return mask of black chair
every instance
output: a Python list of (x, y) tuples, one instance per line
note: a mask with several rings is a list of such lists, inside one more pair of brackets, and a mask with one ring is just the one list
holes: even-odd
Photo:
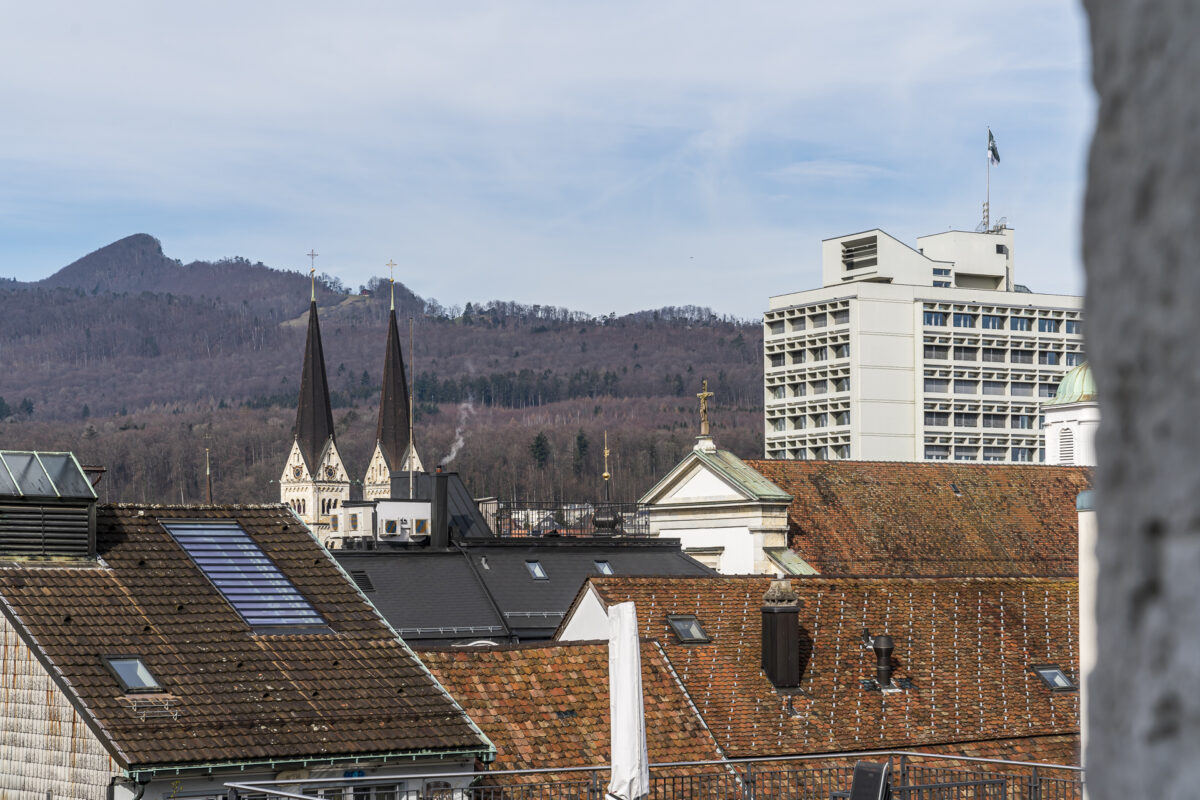
[(831, 800), (891, 800), (890, 763), (878, 763), (859, 761), (855, 765), (851, 787), (849, 791), (836, 791), (831, 794)]

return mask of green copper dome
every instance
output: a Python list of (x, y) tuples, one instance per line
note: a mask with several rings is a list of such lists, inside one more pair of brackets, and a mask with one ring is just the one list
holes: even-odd
[(1089, 363), (1085, 362), (1067, 373), (1059, 384), (1056, 395), (1047, 405), (1053, 405), (1092, 401), (1096, 400), (1096, 389)]

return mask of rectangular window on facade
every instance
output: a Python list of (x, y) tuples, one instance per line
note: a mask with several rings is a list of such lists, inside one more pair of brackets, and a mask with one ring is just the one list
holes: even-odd
[(949, 422), (949, 412), (926, 411), (924, 414), (924, 424), (928, 427), (941, 427), (948, 426)]
[(924, 450), (924, 458), (931, 460), (947, 460), (949, 457), (949, 446), (941, 445), (925, 445)]
[(807, 390), (807, 384), (803, 383), (796, 383), (791, 385), (792, 392), (793, 396), (801, 397), (806, 396)]
[(951, 270), (948, 268), (943, 268), (934, 267), (932, 270), (932, 274), (936, 276), (947, 276), (951, 275)]
[(1034, 350), (1012, 349), (1010, 355), (1011, 363), (1024, 363), (1029, 364), (1033, 363)]
[(1024, 447), (1013, 447), (1011, 450), (1011, 460), (1014, 462), (1031, 462), (1033, 459), (1033, 452), (1032, 448)]
[(962, 346), (954, 346), (954, 360), (973, 361), (978, 360), (978, 348)]
[(949, 356), (949, 346), (926, 344), (923, 349), (924, 359), (943, 360), (947, 360)]
[(1060, 320), (1043, 318), (1038, 320), (1038, 328), (1039, 332), (1052, 333), (1057, 333), (1060, 329)]
[(1003, 428), (1007, 427), (1007, 415), (991, 413), (985, 413), (983, 416), (983, 427), (988, 428)]
[(822, 346), (821, 347), (811, 348), (809, 352), (812, 361), (824, 361), (827, 357), (827, 351), (826, 347)]
[(843, 344), (835, 345), (833, 348), (833, 358), (845, 358), (849, 356), (849, 344)]
[(1004, 381), (984, 380), (982, 383), (982, 394), (987, 395), (1002, 395), (1006, 394), (1006, 387)]
[(828, 458), (828, 451), (826, 446), (818, 446), (810, 449), (811, 458), (815, 460), (824, 460)]
[(849, 309), (841, 309), (833, 312), (833, 324), (845, 324), (849, 322)]
[(827, 381), (823, 379), (821, 380), (816, 380), (811, 382), (811, 394), (825, 394), (828, 390)]
[(1033, 415), (1025, 414), (1013, 414), (1011, 420), (1011, 427), (1015, 429), (1032, 429), (1034, 424)]
[(781, 353), (773, 353), (769, 355), (769, 363), (772, 368), (781, 367), (785, 366), (785, 354)]
[(824, 413), (819, 413), (811, 416), (813, 427), (825, 427), (827, 424), (827, 415)]
[(1082, 325), (1080, 321), (1076, 320), (1067, 320), (1065, 323), (1065, 333), (1070, 334), (1082, 334)]
[(797, 430), (806, 428), (807, 424), (807, 418), (802, 415), (791, 417), (793, 429), (797, 429)]
[(1010, 330), (1015, 331), (1028, 331), (1032, 330), (1032, 320), (1029, 318), (1013, 316), (1015, 317), (1010, 317), (1009, 324)]
[(984, 314), (981, 319), (981, 328), (997, 330), (1003, 329), (1005, 320), (1004, 316)]
[(1072, 352), (1064, 354), (1064, 364), (1067, 366), (1077, 366), (1085, 361), (1083, 353)]
[(982, 362), (1003, 363), (1006, 359), (1006, 351), (1002, 348), (990, 348), (986, 347), (982, 349)]
[(947, 379), (926, 377), (924, 380), (924, 391), (928, 393), (949, 393), (949, 380)]
[(945, 312), (931, 311), (928, 310), (924, 312), (923, 322), (927, 326), (946, 326), (948, 317)]
[(774, 335), (783, 334), (785, 331), (785, 323), (781, 320), (769, 322), (768, 325), (768, 331), (770, 335)]
[(849, 377), (844, 377), (833, 380), (833, 391), (838, 392), (844, 392), (849, 390)]
[(974, 413), (960, 412), (954, 413), (954, 427), (976, 427), (978, 423), (978, 414)]
[(955, 379), (954, 384), (954, 393), (959, 394), (974, 394), (978, 393), (978, 382), (974, 380)]
[(1055, 397), (1057, 390), (1057, 385), (1052, 383), (1041, 383), (1039, 386), (1039, 396), (1045, 398), (1050, 398)]
[(844, 459), (848, 459), (850, 456), (850, 449), (849, 445), (841, 445), (834, 447), (833, 451), (835, 458)]
[(840, 411), (833, 414), (834, 425), (848, 425), (850, 416), (848, 411)]
[(983, 460), (989, 462), (993, 462), (1004, 461), (1006, 454), (1006, 448), (1002, 447), (983, 447)]
[(785, 431), (786, 427), (785, 420), (784, 418), (775, 418), (771, 420), (772, 430), (776, 432), (781, 432)]
[(955, 460), (976, 460), (978, 453), (978, 447), (972, 447), (956, 446), (954, 449), (954, 454)]
[(1039, 363), (1045, 365), (1058, 365), (1060, 362), (1061, 354), (1057, 352), (1044, 350), (1039, 352)]
[(349, 514), (349, 529), (352, 531), (358, 531), (358, 514)]
[(976, 317), (974, 314), (962, 313), (954, 313), (953, 318), (954, 327), (959, 328), (975, 328)]
[(1034, 396), (1034, 383), (1022, 382), (1012, 381), (1010, 393), (1013, 396)]
[(827, 315), (823, 313), (815, 314), (810, 317), (810, 323), (811, 327), (816, 328), (825, 327), (827, 324)]
[(938, 288), (951, 288), (951, 282), (943, 280), (933, 280), (933, 287)]
[(786, 387), (782, 385), (777, 385), (770, 388), (772, 399), (785, 399), (786, 395)]
[(802, 331), (806, 329), (806, 321), (804, 317), (800, 317), (792, 320), (790, 324), (792, 331)]

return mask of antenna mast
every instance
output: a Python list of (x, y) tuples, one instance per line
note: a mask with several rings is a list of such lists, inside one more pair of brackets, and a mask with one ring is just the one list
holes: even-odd
[(409, 499), (413, 500), (413, 487), (414, 481), (412, 457), (415, 453), (414, 428), (414, 420), (415, 366), (415, 355), (413, 349), (413, 318), (409, 317), (410, 335), (410, 346), (409, 351), (410, 363), (409, 380), (410, 384), (409, 409), (409, 433), (410, 437), (408, 466), (409, 480)]

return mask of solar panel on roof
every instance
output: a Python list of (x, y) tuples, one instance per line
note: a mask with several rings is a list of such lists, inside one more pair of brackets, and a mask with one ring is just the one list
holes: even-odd
[(306, 626), (325, 626), (325, 621), (289, 580), (236, 522), (178, 522), (161, 522), (175, 540), (247, 623), (253, 627)]

